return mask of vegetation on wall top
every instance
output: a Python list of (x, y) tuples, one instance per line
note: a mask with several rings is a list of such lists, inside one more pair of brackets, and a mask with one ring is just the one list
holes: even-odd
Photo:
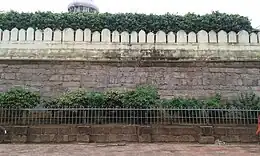
[(204, 99), (184, 98), (177, 98), (168, 99), (160, 98), (158, 91), (155, 87), (147, 85), (142, 85), (133, 90), (121, 92), (117, 91), (101, 92), (93, 92), (87, 91), (83, 89), (64, 93), (64, 94), (59, 96), (55, 98), (53, 97), (48, 100), (41, 99), (39, 93), (30, 91), (30, 90), (18, 87), (12, 88), (5, 92), (0, 92), (0, 107), (9, 108), (34, 108), (38, 106), (42, 106), (46, 108), (136, 108), (140, 109), (155, 108), (212, 108), (245, 109), (260, 109), (260, 97), (251, 91), (239, 94), (238, 96), (231, 100), (226, 101), (222, 101), (220, 93), (210, 97), (205, 97)]
[(10, 30), (15, 27), (19, 29), (27, 29), (28, 27), (32, 27), (38, 29), (44, 29), (48, 27), (52, 29), (62, 29), (66, 28), (81, 29), (89, 28), (93, 31), (100, 31), (105, 28), (112, 30), (125, 31), (131, 32), (132, 31), (138, 31), (143, 30), (147, 32), (156, 32), (160, 30), (165, 31), (166, 33), (171, 31), (176, 32), (180, 30), (184, 30), (187, 32), (193, 31), (197, 32), (202, 29), (208, 31), (213, 30), (217, 32), (223, 30), (228, 32), (233, 31), (237, 32), (241, 30), (245, 30), (249, 32), (253, 30), (251, 24), (250, 20), (246, 17), (235, 14), (231, 14), (221, 13), (217, 11), (210, 14), (198, 15), (193, 13), (189, 13), (183, 16), (179, 15), (168, 14), (162, 15), (156, 15), (152, 14), (148, 15), (144, 14), (122, 13), (118, 14), (102, 13), (97, 14), (81, 13), (58, 13), (46, 12), (24, 13), (20, 13), (12, 11), (5, 13), (0, 13), (0, 28)]

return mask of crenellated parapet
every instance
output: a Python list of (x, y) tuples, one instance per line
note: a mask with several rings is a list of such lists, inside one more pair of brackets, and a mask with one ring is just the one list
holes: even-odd
[(217, 32), (213, 31), (207, 32), (203, 30), (196, 33), (192, 32), (187, 33), (183, 31), (165, 33), (164, 31), (159, 31), (155, 33), (151, 32), (146, 32), (142, 30), (138, 32), (134, 31), (130, 32), (125, 31), (121, 32), (104, 29), (101, 32), (95, 31), (94, 32), (89, 29), (81, 30), (82, 29), (74, 30), (70, 28), (62, 30), (53, 30), (49, 28), (43, 30), (28, 28), (27, 30), (14, 28), (11, 30), (0, 30), (0, 59), (60, 59), (71, 60), (75, 59), (79, 60), (104, 59), (140, 58), (140, 57), (156, 59), (192, 60), (217, 60), (260, 59), (260, 33), (250, 33), (244, 30), (242, 30), (237, 33), (232, 31), (230, 32), (221, 31)]

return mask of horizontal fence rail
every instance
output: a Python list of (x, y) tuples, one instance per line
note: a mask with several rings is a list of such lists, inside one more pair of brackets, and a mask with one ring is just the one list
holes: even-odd
[(22, 109), (0, 108), (0, 125), (31, 125), (54, 124), (127, 124), (150, 125), (158, 124), (165, 125), (185, 124), (200, 125), (216, 125), (223, 124), (244, 125), (257, 124), (257, 119), (260, 114), (260, 110), (252, 110), (208, 109), (164, 109), (160, 108), (144, 109), (120, 108), (77, 108), (41, 109)]

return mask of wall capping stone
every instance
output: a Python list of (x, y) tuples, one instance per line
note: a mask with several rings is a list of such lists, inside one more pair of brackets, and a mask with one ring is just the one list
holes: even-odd
[(50, 64), (54, 65), (79, 64), (88, 66), (89, 65), (115, 66), (116, 67), (183, 67), (181, 68), (190, 67), (202, 67), (223, 68), (227, 67), (236, 68), (260, 68), (260, 65), (258, 60), (63, 60), (41, 59), (0, 59), (2, 65), (0, 66), (6, 66), (14, 64), (19, 65), (31, 65)]

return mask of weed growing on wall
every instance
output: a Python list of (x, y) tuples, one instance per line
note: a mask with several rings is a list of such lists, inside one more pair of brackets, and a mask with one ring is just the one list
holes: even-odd
[(234, 107), (240, 109), (255, 109), (255, 110), (260, 108), (260, 97), (258, 95), (251, 91), (247, 92), (242, 92), (239, 94), (238, 94), (237, 98), (233, 100), (228, 103), (229, 107)]

